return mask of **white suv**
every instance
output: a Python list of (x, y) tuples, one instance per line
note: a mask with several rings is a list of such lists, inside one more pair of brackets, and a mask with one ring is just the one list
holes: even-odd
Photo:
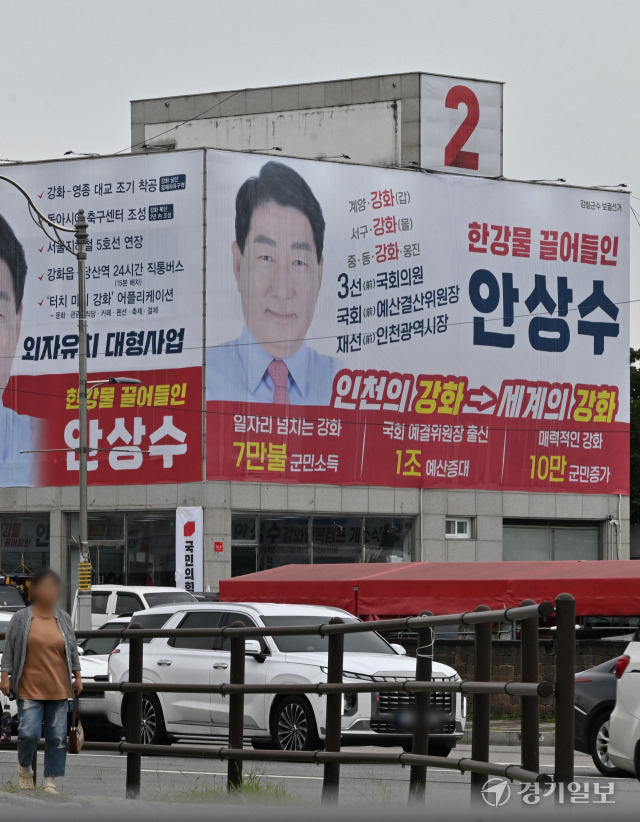
[[(245, 696), (244, 732), (256, 746), (270, 744), (282, 750), (313, 750), (325, 736), (325, 699), (316, 695), (276, 695), (250, 694)], [(144, 645), (143, 680), (157, 683), (214, 685), (229, 682), (230, 640), (221, 638), (181, 637), (168, 639), (159, 637)], [(221, 736), (228, 734), (229, 698), (213, 693), (147, 693), (143, 695), (143, 741), (147, 744), (163, 743), (168, 737)], [(328, 640), (318, 635), (271, 637), (247, 641), (246, 682), (256, 684), (326, 682)], [(300, 605), (229, 603), (209, 603), (196, 606), (173, 606), (174, 613), (163, 628), (209, 628), (229, 626), (238, 621), (248, 626), (319, 625), (339, 616), (349, 623), (357, 618), (340, 609)], [(413, 695), (397, 692), (345, 694), (343, 705), (342, 734), (348, 743), (410, 746)], [(376, 632), (345, 635), (344, 681), (394, 681), (415, 678), (417, 660), (405, 656), (401, 646), (392, 646)], [(465, 718), (464, 701), (459, 694), (439, 692), (431, 694), (430, 753), (446, 756), (463, 735)], [(128, 680), (129, 646), (125, 643), (114, 650), (109, 661), (109, 680), (116, 683)], [(117, 692), (107, 692), (107, 712), (110, 722), (122, 725), (125, 697)], [(458, 681), (459, 675), (450, 667), (433, 662), (433, 680)]]
[[(91, 594), (91, 621), (92, 629), (98, 629), (111, 619), (125, 615), (130, 615), (138, 611), (171, 604), (193, 604), (198, 601), (194, 595), (182, 588), (153, 586), (132, 586), (101, 584), (92, 585)], [(74, 626), (78, 629), (78, 592), (76, 592), (72, 612), (72, 619)]]
[(616, 703), (610, 717), (608, 755), (613, 765), (640, 778), (640, 630), (638, 630), (622, 656), (616, 662), (615, 674), (618, 680), (616, 695)]

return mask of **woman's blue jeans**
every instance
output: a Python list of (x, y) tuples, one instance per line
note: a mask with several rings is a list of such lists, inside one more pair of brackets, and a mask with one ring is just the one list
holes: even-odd
[(17, 748), (19, 765), (23, 767), (31, 766), (32, 760), (43, 731), (45, 740), (44, 769), (44, 777), (60, 777), (65, 775), (67, 748), (67, 729), (68, 699), (62, 700), (18, 700), (19, 727)]

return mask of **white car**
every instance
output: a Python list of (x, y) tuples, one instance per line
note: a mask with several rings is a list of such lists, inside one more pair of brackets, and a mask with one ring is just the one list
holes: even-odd
[[(95, 636), (82, 640), (78, 643), (83, 684), (108, 681), (108, 660), (110, 655), (117, 646), (121, 644), (119, 639), (115, 638)], [(112, 725), (108, 720), (104, 691), (83, 691), (79, 706), (81, 715), (86, 725)], [(160, 628), (174, 612), (173, 608), (168, 609), (157, 608), (137, 613), (130, 617), (119, 617), (104, 624), (97, 630), (120, 629), (134, 621), (146, 628)]]
[[(282, 750), (315, 750), (325, 735), (325, 699), (316, 695), (273, 695), (253, 694), (245, 696), (244, 734), (257, 746), (269, 743)], [(143, 660), (143, 681), (170, 684), (220, 684), (229, 682), (230, 639), (198, 637), (156, 638), (145, 645)], [(159, 744), (170, 738), (227, 736), (229, 699), (218, 694), (196, 693), (144, 693), (143, 698), (143, 741), (147, 744)], [(247, 640), (246, 683), (325, 683), (327, 672), (327, 639), (316, 635)], [(195, 606), (175, 606), (164, 628), (208, 628), (229, 626), (238, 621), (250, 626), (318, 625), (338, 616), (349, 622), (357, 618), (336, 608), (296, 605), (229, 603), (208, 603)], [(343, 703), (342, 735), (348, 743), (410, 746), (413, 696), (398, 690), (394, 692), (346, 694)], [(407, 657), (400, 646), (392, 646), (376, 632), (345, 635), (344, 681), (393, 681), (415, 678), (417, 660)], [(440, 692), (431, 695), (432, 715), (430, 753), (446, 756), (463, 735), (465, 718), (464, 701), (460, 694)], [(109, 681), (116, 683), (128, 680), (129, 646), (122, 643), (109, 658)], [(122, 693), (106, 692), (107, 716), (113, 724), (122, 724), (125, 705)], [(433, 662), (433, 680), (458, 681), (459, 675), (450, 667)]]
[[(136, 612), (159, 606), (174, 604), (192, 604), (198, 601), (191, 593), (182, 588), (153, 586), (131, 586), (100, 584), (92, 586), (91, 593), (91, 618), (92, 628), (96, 629), (111, 619), (124, 615), (129, 616)], [(73, 626), (78, 629), (78, 593), (76, 592), (72, 613)]]
[(619, 657), (616, 664), (615, 673), (618, 679), (615, 705), (610, 717), (608, 755), (613, 765), (640, 778), (640, 630), (627, 647), (623, 656)]
[[(118, 639), (103, 637), (93, 637), (82, 640), (78, 643), (83, 684), (108, 682), (108, 658), (110, 653), (119, 643)], [(100, 725), (109, 723), (106, 716), (105, 691), (97, 692), (84, 690), (80, 698), (79, 703), (80, 714), (85, 725)], [(117, 628), (121, 629), (130, 623), (130, 617), (123, 617), (108, 621), (99, 630)]]
[[(0, 692), (0, 714), (8, 709), (12, 717), (16, 717), (18, 712), (16, 700), (3, 696)], [(0, 633), (6, 633), (9, 623), (13, 615), (9, 610), (8, 612), (0, 612)], [(0, 642), (0, 662), (4, 649), (4, 638)]]

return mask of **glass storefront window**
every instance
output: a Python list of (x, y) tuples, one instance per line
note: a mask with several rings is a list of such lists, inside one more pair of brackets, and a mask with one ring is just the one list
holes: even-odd
[(313, 564), (353, 563), (362, 561), (362, 517), (340, 518), (313, 517)]
[(413, 519), (405, 517), (321, 516), (281, 516), (252, 514), (232, 515), (232, 577), (289, 564), (320, 564), (366, 562), (407, 562), (411, 560), (412, 546)]
[(260, 517), (259, 528), (258, 557), (258, 570), (264, 570), (289, 564), (306, 564), (310, 563), (309, 527), (310, 517)]
[(395, 517), (366, 517), (364, 530), (365, 542), (365, 562), (411, 562), (412, 527), (413, 523), (411, 519)]
[[(125, 584), (126, 574), (125, 525), (123, 514), (90, 514), (88, 521), (89, 551), (93, 574), (92, 583), (97, 584)], [(67, 515), (71, 569), (75, 573), (78, 560), (78, 547), (75, 541), (78, 537), (79, 531), (79, 517), (77, 513)]]
[(50, 522), (48, 513), (36, 515), (0, 515), (0, 567), (3, 573), (7, 575), (33, 572), (43, 567), (48, 567), (50, 560)]
[[(159, 511), (89, 514), (89, 546), (94, 584), (109, 584), (175, 586), (175, 512)], [(75, 593), (78, 556), (77, 536), (79, 529), (79, 518), (77, 513), (67, 514), (67, 527), (71, 582)]]
[(234, 516), (232, 520), (232, 540), (234, 543), (247, 542), (255, 543), (256, 539), (256, 532), (257, 518), (253, 515), (248, 516)]
[(175, 585), (175, 516), (149, 512), (142, 514), (126, 514), (127, 549), (127, 585), (144, 585), (169, 586)]

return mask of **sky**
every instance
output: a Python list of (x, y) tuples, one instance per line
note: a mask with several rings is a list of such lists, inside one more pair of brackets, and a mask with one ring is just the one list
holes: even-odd
[[(640, 3), (636, 0), (557, 0), (455, 0), (232, 0), (110, 0), (106, 2), (58, 0), (1, 1), (4, 38), (0, 52), (2, 129), (0, 158), (25, 161), (60, 157), (66, 150), (107, 154), (127, 149), (130, 143), (129, 100), (413, 71), (420, 71), (504, 81), (504, 174), (515, 179), (563, 178), (576, 185), (626, 184), (640, 198), (640, 109), (638, 97)], [(631, 219), (631, 299), (640, 300), (640, 227)], [(640, 302), (631, 304), (631, 343), (640, 348)], [(640, 208), (640, 199), (631, 199), (632, 206)]]

